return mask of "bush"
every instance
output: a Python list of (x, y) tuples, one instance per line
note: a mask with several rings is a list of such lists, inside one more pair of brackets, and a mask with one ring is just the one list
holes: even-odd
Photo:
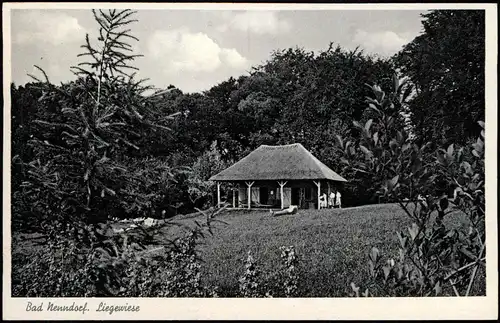
[(298, 260), (294, 246), (284, 247), (280, 247), (282, 264), (277, 276), (279, 280), (274, 282), (265, 280), (263, 276), (272, 276), (271, 273), (264, 273), (257, 264), (250, 251), (248, 251), (243, 274), (239, 280), (239, 292), (241, 297), (293, 297), (297, 294), (299, 278), (297, 266), (298, 266)]
[[(87, 35), (84, 46), (85, 52), (78, 56), (91, 58), (72, 69), (78, 80), (59, 86), (52, 85), (43, 70), (44, 81), (37, 80), (41, 96), (37, 102), (51, 108), (32, 123), (37, 127), (33, 138), (29, 143), (32, 153), (31, 160), (23, 160), (23, 156), (15, 156), (12, 160), (17, 162), (14, 178), (24, 178), (14, 193), (13, 219), (21, 219), (23, 214), (30, 213), (36, 217), (30, 222), (16, 221), (17, 228), (35, 223), (45, 239), (45, 244), (34, 256), (27, 259), (19, 255), (13, 256), (12, 293), (17, 296), (78, 297), (127, 296), (190, 296), (215, 295), (212, 290), (201, 287), (198, 263), (194, 256), (193, 245), (210, 225), (217, 212), (206, 214), (206, 222), (197, 226), (186, 240), (163, 242), (158, 240), (159, 227), (148, 228), (140, 226), (122, 233), (115, 233), (109, 219), (146, 216), (163, 203), (173, 178), (171, 168), (164, 160), (150, 158), (140, 150), (145, 143), (143, 138), (154, 131), (169, 131), (169, 128), (156, 121), (170, 120), (172, 116), (155, 119), (154, 109), (155, 101), (162, 92), (146, 97), (143, 92), (149, 89), (127, 72), (136, 68), (129, 64), (138, 56), (130, 53), (132, 46), (123, 39), (136, 39), (125, 27), (134, 22), (132, 10), (92, 11), (100, 29), (99, 46), (92, 45)], [(160, 252), (151, 257), (151, 246), (159, 246)]]
[(67, 241), (58, 245), (51, 244), (41, 248), (35, 253), (28, 256), (19, 255), (14, 255), (12, 261), (12, 297), (52, 297), (56, 296), (65, 297), (90, 297), (98, 295), (96, 283), (99, 276), (99, 269), (91, 252), (84, 252), (78, 248), (71, 241)]
[[(377, 117), (367, 121), (365, 125), (355, 123), (361, 134), (358, 143), (352, 143), (351, 148), (346, 149), (350, 142), (345, 144), (347, 161), (357, 168), (373, 177), (378, 189), (377, 194), (398, 203), (405, 212), (414, 222), (410, 228), (397, 233), (400, 244), (398, 257), (381, 257), (379, 249), (373, 248), (369, 256), (369, 265), (370, 281), (364, 283), (364, 296), (423, 296), (449, 294), (459, 296), (484, 293), (484, 289), (472, 290), (478, 272), (484, 265), (485, 260), (484, 187), (484, 130), (472, 147), (470, 154), (462, 148), (457, 150), (451, 145), (445, 149), (431, 150), (432, 144), (428, 143), (420, 147), (412, 141), (407, 132), (394, 125), (393, 120), (398, 117), (398, 110), (394, 110), (394, 101), (403, 102), (400, 93), (401, 87), (395, 76), (394, 92), (387, 94), (378, 87), (372, 86), (375, 98), (368, 98), (370, 108), (376, 112)], [(465, 230), (461, 228), (449, 228), (444, 225), (446, 215), (457, 211), (465, 213), (469, 219), (469, 227)], [(450, 202), (448, 189), (457, 187), (459, 194)], [(360, 287), (352, 283), (353, 295), (359, 296)]]
[[(206, 223), (198, 223), (198, 227), (189, 229), (184, 237), (162, 243), (154, 239), (162, 225), (147, 228), (138, 226), (132, 230), (117, 234), (103, 226), (100, 231), (106, 231), (106, 237), (94, 238), (88, 247), (77, 244), (71, 235), (72, 231), (66, 231), (68, 239), (61, 239), (59, 243), (53, 243), (53, 239), (44, 242), (37, 252), (26, 257), (21, 254), (14, 254), (12, 273), (13, 296), (32, 297), (190, 297), (217, 297), (216, 288), (203, 285), (201, 281), (200, 262), (196, 254), (196, 246), (203, 237), (217, 213), (209, 213)], [(60, 233), (65, 231), (59, 227)]]
[(245, 269), (244, 273), (239, 280), (239, 289), (241, 297), (258, 297), (263, 294), (261, 278), (261, 270), (257, 266), (253, 257), (252, 256), (250, 251), (248, 251), (247, 258), (245, 264)]
[(211, 206), (215, 183), (209, 180), (209, 178), (226, 168), (229, 163), (223, 161), (220, 153), (218, 152), (216, 142), (213, 142), (209, 150), (203, 153), (196, 161), (193, 165), (189, 174), (188, 181), (188, 189), (189, 199), (195, 207), (202, 208), (206, 208)]
[(298, 288), (298, 284), (299, 278), (297, 270), (298, 260), (294, 246), (287, 247), (283, 246), (280, 248), (281, 252), (281, 257), (283, 265), (284, 277), (283, 288), (284, 286), (284, 293), (286, 297), (291, 297), (296, 296)]
[(120, 296), (135, 297), (217, 297), (216, 288), (203, 286), (201, 282), (200, 263), (195, 254), (196, 236), (193, 232), (189, 232), (183, 238), (178, 241), (174, 250), (167, 251), (161, 248), (159, 252), (153, 251), (156, 254), (147, 258), (141, 258), (133, 263), (127, 271), (128, 283), (128, 289)]

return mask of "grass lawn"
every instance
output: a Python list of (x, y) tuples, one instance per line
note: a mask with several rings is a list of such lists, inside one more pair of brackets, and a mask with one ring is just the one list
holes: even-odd
[[(404, 213), (396, 204), (381, 204), (353, 208), (314, 210), (299, 210), (298, 214), (275, 217), (271, 217), (268, 211), (253, 211), (241, 210), (227, 211), (218, 217), (228, 225), (218, 224), (213, 236), (208, 237), (200, 250), (203, 263), (204, 278), (207, 282), (219, 287), (219, 296), (234, 297), (238, 289), (238, 279), (243, 273), (247, 251), (251, 251), (256, 261), (268, 275), (271, 282), (281, 263), (279, 247), (294, 245), (299, 256), (300, 284), (299, 289), (300, 297), (345, 297), (350, 290), (350, 282), (362, 283), (367, 276), (367, 255), (373, 245), (379, 248), (383, 254), (397, 256), (398, 244), (395, 232), (404, 229), (412, 223)], [(463, 225), (465, 220), (455, 213), (449, 219), (449, 225)]]
[[(213, 235), (207, 236), (199, 248), (202, 264), (204, 282), (218, 287), (218, 294), (222, 297), (233, 297), (237, 295), (239, 285), (238, 279), (244, 272), (244, 265), (249, 249), (262, 270), (269, 276), (262, 277), (271, 284), (271, 290), (275, 290), (276, 276), (281, 265), (279, 246), (295, 246), (299, 259), (299, 297), (346, 297), (351, 290), (350, 283), (362, 284), (368, 276), (367, 266), (368, 254), (372, 246), (377, 246), (385, 256), (397, 257), (398, 247), (396, 231), (405, 229), (411, 224), (410, 220), (396, 204), (379, 204), (352, 208), (315, 210), (299, 210), (298, 214), (273, 217), (266, 210), (227, 210), (216, 217), (228, 224), (216, 223)], [(18, 235), (13, 235), (13, 253), (27, 257), (41, 247), (34, 245), (35, 235)], [(465, 215), (455, 212), (445, 217), (445, 225), (453, 227), (468, 225)], [(178, 215), (172, 221), (189, 226), (200, 215)], [(177, 225), (161, 229), (164, 237), (170, 239), (183, 231)]]

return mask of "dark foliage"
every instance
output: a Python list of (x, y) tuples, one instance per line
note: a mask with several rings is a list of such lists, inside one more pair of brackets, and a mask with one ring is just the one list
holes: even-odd
[(404, 47), (402, 51), (395, 56), (394, 60), (403, 75), (407, 76), (415, 88), (416, 94), (409, 103), (409, 107), (417, 138), (420, 144), (430, 141), (445, 145), (453, 144), (464, 144), (469, 139), (479, 136), (481, 129), (478, 125), (478, 121), (484, 120), (485, 102), (485, 12), (481, 10), (435, 10), (422, 15), (423, 33)]
[[(401, 86), (395, 76), (393, 90), (387, 94), (376, 85), (372, 87), (374, 96), (368, 99), (369, 109), (376, 111), (376, 116), (364, 125), (354, 123), (360, 131), (359, 142), (346, 142), (344, 148), (347, 163), (372, 177), (377, 194), (399, 204), (412, 221), (412, 226), (397, 233), (400, 246), (398, 255), (390, 255), (383, 261), (378, 248), (373, 248), (369, 256), (370, 281), (364, 283), (364, 296), (408, 296), (453, 295), (459, 296), (480, 295), (485, 293), (485, 231), (484, 132), (471, 146), (456, 149), (452, 143), (449, 147), (434, 149), (429, 142), (419, 147), (393, 120), (399, 117), (394, 102), (404, 103), (404, 96), (400, 95)], [(446, 228), (443, 221), (446, 216), (459, 210), (468, 216), (467, 228)], [(354, 295), (360, 296), (359, 287), (353, 284)], [(456, 193), (451, 200), (448, 188), (456, 189)], [(479, 122), (479, 127), (484, 127), (484, 122)]]

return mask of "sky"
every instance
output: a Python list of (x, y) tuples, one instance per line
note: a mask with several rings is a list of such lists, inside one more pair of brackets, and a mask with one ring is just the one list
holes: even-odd
[[(272, 51), (297, 47), (316, 52), (326, 50), (331, 42), (347, 49), (361, 48), (367, 53), (386, 57), (395, 53), (422, 32), (421, 15), (424, 10), (263, 10), (233, 11), (211, 10), (155, 10), (138, 10), (135, 18), (139, 21), (130, 26), (133, 35), (140, 39), (132, 42), (136, 54), (143, 54), (133, 64), (139, 69), (138, 77), (150, 79), (147, 83), (161, 89), (173, 85), (186, 93), (204, 91), (232, 76), (236, 78), (241, 75), (247, 74), (251, 67), (259, 65), (270, 59)], [(83, 51), (80, 47), (88, 33), (91, 41), (97, 37), (98, 27), (90, 10), (72, 9), (67, 10), (51, 9), (12, 9), (11, 20), (12, 80), (17, 85), (22, 85), (32, 80), (27, 74), (39, 73), (34, 69), (34, 64), (42, 67), (47, 73), (52, 84), (75, 79), (69, 68), (83, 61), (76, 56)]]

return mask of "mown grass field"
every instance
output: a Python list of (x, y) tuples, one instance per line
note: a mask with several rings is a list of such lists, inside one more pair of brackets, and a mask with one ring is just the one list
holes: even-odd
[[(227, 211), (218, 217), (228, 225), (217, 224), (213, 235), (207, 238), (200, 251), (205, 281), (219, 287), (219, 295), (226, 297), (235, 296), (238, 289), (238, 279), (243, 273), (247, 251), (251, 251), (256, 261), (268, 275), (266, 279), (273, 281), (280, 263), (280, 246), (295, 246), (300, 262), (300, 276), (299, 297), (345, 297), (350, 291), (350, 282), (362, 283), (367, 277), (367, 255), (373, 245), (379, 248), (384, 255), (396, 256), (398, 249), (396, 231), (405, 229), (411, 223), (400, 207), (394, 204), (380, 204), (353, 208), (314, 210), (299, 210), (298, 214), (271, 217), (267, 211), (251, 211), (243, 210)], [(447, 225), (455, 226), (465, 225), (465, 217), (455, 212), (447, 218)]]
[[(395, 257), (398, 251), (397, 230), (404, 230), (411, 224), (410, 220), (396, 204), (380, 204), (351, 208), (315, 210), (299, 210), (298, 214), (271, 217), (268, 211), (228, 210), (215, 217), (227, 224), (216, 223), (212, 235), (206, 236), (199, 247), (199, 254), (203, 262), (202, 267), (204, 282), (218, 287), (218, 295), (224, 297), (236, 297), (238, 292), (238, 279), (244, 272), (244, 266), (248, 251), (251, 251), (257, 263), (265, 274), (264, 279), (270, 283), (270, 290), (282, 287), (275, 285), (277, 281), (276, 276), (281, 265), (279, 246), (295, 246), (299, 259), (299, 297), (346, 297), (351, 290), (350, 282), (363, 283), (368, 276), (367, 266), (368, 254), (372, 246), (379, 248), (383, 255)], [(26, 236), (13, 235), (13, 254), (21, 254), (25, 257), (40, 248), (34, 244), (33, 235)], [(455, 212), (445, 217), (445, 225), (455, 227), (468, 225), (464, 214)], [(202, 221), (204, 217), (191, 214), (174, 217), (171, 222), (192, 226), (194, 220)], [(160, 233), (169, 240), (183, 232), (180, 226), (168, 226)]]

